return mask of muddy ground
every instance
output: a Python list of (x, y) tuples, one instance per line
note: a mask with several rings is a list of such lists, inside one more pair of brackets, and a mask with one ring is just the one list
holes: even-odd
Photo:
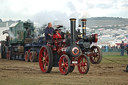
[[(43, 73), (41, 72), (39, 67), (38, 62), (33, 62), (35, 63), (22, 61), (16, 60), (12, 60), (0, 59), (0, 85), (128, 85), (128, 72), (125, 72), (126, 68), (126, 66), (128, 63), (128, 59), (127, 57), (123, 58), (110, 58), (108, 57), (109, 60), (106, 60), (104, 57), (101, 63), (97, 65), (90, 64), (90, 69), (88, 73), (89, 74), (84, 75), (79, 73), (76, 66), (74, 71), (65, 76), (66, 75), (61, 75), (57, 66), (53, 68), (51, 73)], [(111, 60), (113, 61), (110, 61)]]

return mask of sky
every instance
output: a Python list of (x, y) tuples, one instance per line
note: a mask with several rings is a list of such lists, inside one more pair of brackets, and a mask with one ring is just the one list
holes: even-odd
[(98, 17), (119, 17), (128, 18), (128, 0), (0, 0), (0, 19), (5, 20), (25, 20), (29, 19), (39, 24), (43, 24), (49, 22), (60, 21), (67, 22), (65, 25), (69, 22), (66, 21), (70, 19), (68, 18), (81, 18)]

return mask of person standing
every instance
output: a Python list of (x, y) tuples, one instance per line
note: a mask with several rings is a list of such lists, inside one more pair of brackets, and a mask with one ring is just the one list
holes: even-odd
[(124, 41), (122, 41), (121, 45), (120, 43), (121, 54), (119, 55), (124, 56)]
[(106, 52), (108, 52), (109, 48), (107, 45), (105, 46)]
[(55, 32), (53, 26), (52, 28), (52, 24), (49, 22), (47, 27), (45, 29), (45, 39), (48, 40), (52, 40), (54, 32)]

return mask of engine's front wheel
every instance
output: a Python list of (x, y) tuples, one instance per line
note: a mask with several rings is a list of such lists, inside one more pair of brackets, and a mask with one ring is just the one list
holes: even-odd
[(59, 60), (59, 69), (62, 75), (67, 75), (70, 71), (70, 66), (71, 62), (68, 56), (66, 55), (62, 55)]
[(80, 55), (78, 59), (78, 69), (81, 74), (87, 74), (89, 70), (90, 66), (88, 58), (86, 55)]

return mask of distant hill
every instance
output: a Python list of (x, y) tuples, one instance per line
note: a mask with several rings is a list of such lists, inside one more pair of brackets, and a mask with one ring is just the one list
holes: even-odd
[[(95, 26), (102, 26), (103, 27), (109, 25), (128, 25), (128, 18), (112, 17), (93, 17), (91, 18), (87, 18), (87, 22), (85, 23), (87, 23), (87, 27), (91, 28)], [(11, 24), (15, 22), (15, 21), (12, 20), (6, 21), (3, 22), (0, 18), (0, 27), (7, 27), (11, 25)]]
[(114, 17), (93, 17), (91, 18), (87, 18), (87, 26), (91, 28), (91, 27), (98, 26), (104, 26), (102, 27), (109, 25), (128, 25), (128, 18), (124, 18)]

